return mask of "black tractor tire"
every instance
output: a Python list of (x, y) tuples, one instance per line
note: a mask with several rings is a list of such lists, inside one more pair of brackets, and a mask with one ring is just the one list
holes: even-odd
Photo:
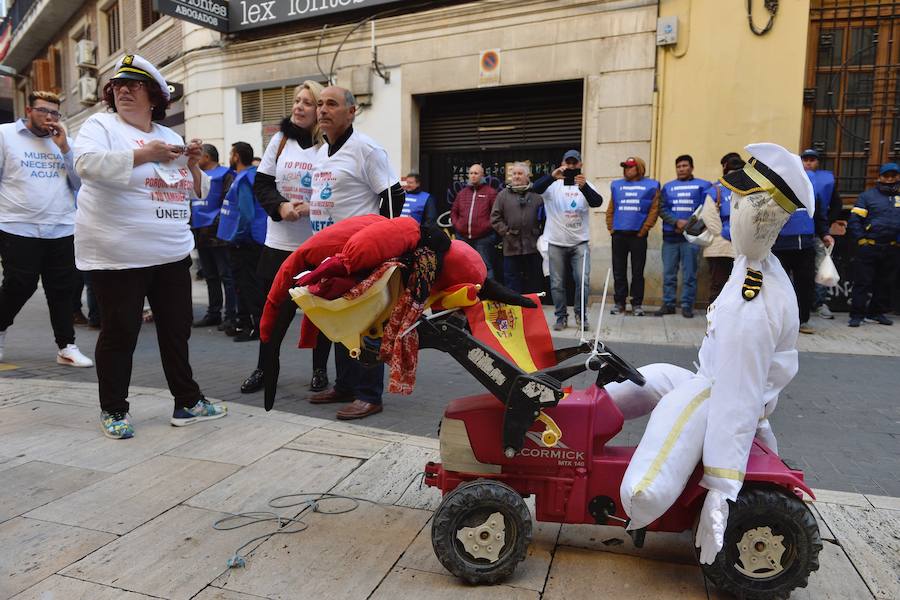
[[(432, 543), (435, 554), (443, 566), (454, 575), (472, 584), (494, 584), (510, 576), (518, 565), (525, 557), (532, 538), (532, 521), (531, 514), (520, 494), (506, 484), (486, 479), (480, 479), (461, 485), (445, 496), (435, 513), (432, 525)], [(493, 513), (503, 514), (505, 533), (504, 545), (495, 561), (472, 556), (457, 538), (457, 533), (461, 528), (476, 527), (486, 522)]]
[[(805, 503), (785, 490), (772, 487), (752, 487), (742, 490), (735, 503), (729, 503), (729, 515), (725, 533), (723, 547), (711, 565), (701, 564), (703, 572), (719, 589), (727, 592), (742, 600), (786, 600), (795, 588), (807, 586), (809, 574), (819, 568), (818, 555), (823, 546), (815, 517)], [(751, 540), (759, 527), (775, 536), (783, 536), (781, 543), (784, 549), (779, 561), (782, 570), (766, 576), (767, 568), (752, 570), (740, 561), (742, 539)], [(755, 575), (750, 576), (740, 571), (739, 566)]]

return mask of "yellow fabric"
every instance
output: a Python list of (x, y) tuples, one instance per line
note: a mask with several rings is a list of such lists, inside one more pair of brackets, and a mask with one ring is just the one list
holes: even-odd
[(438, 302), (442, 310), (454, 308), (462, 308), (472, 306), (478, 302), (477, 294), (481, 286), (477, 284), (466, 284), (456, 289), (452, 289), (448, 291), (443, 290), (431, 295), (426, 302), (426, 307)]
[[(504, 349), (521, 369), (530, 373), (538, 370), (528, 349), (528, 345), (524, 333), (524, 327), (522, 307), (509, 305), (503, 303), (488, 301), (483, 301), (482, 307), (488, 328)], [(498, 312), (502, 310), (507, 311), (510, 318), (506, 320), (509, 327), (502, 331), (497, 328), (495, 324), (497, 320)]]
[(122, 66), (116, 73), (117, 74), (123, 72), (130, 72), (140, 74), (145, 76), (154, 81), (154, 78), (146, 71), (138, 68)]
[(873, 239), (865, 238), (860, 238), (862, 239), (858, 240), (858, 245), (862, 246), (867, 245), (875, 245), (875, 241)]
[(730, 469), (713, 467), (704, 467), (704, 473), (710, 476), (739, 481), (743, 481), (746, 474), (734, 469)]
[(863, 218), (867, 217), (868, 213), (867, 209), (866, 209), (859, 207), (854, 207), (851, 209), (851, 213), (853, 213)]
[[(751, 164), (747, 163), (742, 170), (755, 182), (759, 185), (762, 190), (768, 192), (776, 202), (780, 206), (791, 215), (797, 209), (796, 205), (767, 178), (761, 173)], [(740, 192), (745, 195), (751, 192)]]
[(634, 493), (637, 494), (649, 488), (657, 476), (672, 450), (682, 431), (691, 417), (700, 405), (710, 396), (711, 388), (706, 388), (691, 400), (676, 420), (672, 429), (667, 436), (659, 452), (651, 464), (646, 474), (634, 489)]

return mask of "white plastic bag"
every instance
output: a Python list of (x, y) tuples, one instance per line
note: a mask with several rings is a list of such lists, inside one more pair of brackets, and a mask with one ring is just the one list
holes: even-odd
[(815, 283), (828, 287), (835, 287), (840, 280), (840, 276), (831, 257), (832, 246), (826, 246), (826, 252), (817, 271), (815, 278)]
[(708, 379), (697, 376), (679, 385), (661, 399), (651, 414), (649, 423), (624, 475), (620, 490), (622, 507), (630, 518), (629, 530), (640, 529), (652, 523), (668, 510), (681, 494), (689, 478), (700, 461), (707, 426), (708, 400), (711, 385)]
[(684, 229), (683, 234), (684, 238), (690, 243), (702, 247), (708, 247), (714, 240), (714, 236), (706, 226), (701, 216), (703, 206), (702, 205), (694, 211)]

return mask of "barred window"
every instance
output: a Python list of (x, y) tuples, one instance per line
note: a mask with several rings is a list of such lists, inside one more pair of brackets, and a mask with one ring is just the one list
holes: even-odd
[(119, 4), (115, 3), (104, 11), (105, 15), (107, 30), (107, 54), (112, 55), (118, 52), (121, 47), (121, 31), (119, 17)]

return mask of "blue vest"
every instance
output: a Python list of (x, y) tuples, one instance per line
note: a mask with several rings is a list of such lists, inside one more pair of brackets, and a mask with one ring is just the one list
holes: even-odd
[(813, 171), (807, 170), (806, 173), (813, 186), (817, 202), (816, 211), (822, 211), (827, 216), (829, 212), (831, 199), (834, 192), (835, 184), (835, 179), (832, 172), (825, 170), (819, 170)]
[(408, 216), (414, 218), (416, 221), (421, 223), (427, 201), (431, 195), (427, 192), (421, 191), (417, 193), (411, 193), (407, 192), (405, 196), (406, 200), (401, 211), (401, 216)]
[(815, 225), (812, 217), (810, 217), (806, 209), (801, 208), (794, 211), (779, 234), (779, 238), (803, 235), (815, 235)]
[(717, 202), (717, 193), (718, 195), (719, 213), (722, 224), (722, 228), (721, 237), (731, 242), (730, 229), (730, 202), (732, 191), (719, 183), (715, 183), (710, 186), (707, 192), (714, 203)]
[(191, 222), (193, 228), (205, 227), (212, 225), (218, 215), (223, 202), (224, 194), (224, 177), (232, 171), (228, 168), (220, 165), (204, 172), (210, 177), (210, 189), (208, 194), (205, 198), (192, 200), (191, 204), (192, 218)]
[(647, 217), (654, 198), (659, 188), (659, 182), (646, 177), (636, 181), (630, 181), (623, 179), (613, 181), (611, 185), (611, 193), (614, 204), (613, 231), (639, 231)]
[[(221, 209), (217, 237), (229, 242), (242, 240), (236, 240), (240, 217), (238, 191), (241, 185), (249, 186), (251, 191), (255, 180), (256, 167), (248, 167), (237, 174), (223, 201)], [(250, 225), (250, 236), (257, 244), (264, 244), (266, 236), (267, 220), (268, 215), (262, 208), (258, 201), (254, 197), (254, 215)]]
[[(683, 181), (677, 179), (666, 183), (662, 189), (662, 208), (677, 219), (689, 219), (695, 210), (703, 203), (707, 190), (712, 185), (708, 181), (696, 178)], [(663, 233), (681, 236), (681, 234), (676, 234), (674, 225), (663, 221)]]

